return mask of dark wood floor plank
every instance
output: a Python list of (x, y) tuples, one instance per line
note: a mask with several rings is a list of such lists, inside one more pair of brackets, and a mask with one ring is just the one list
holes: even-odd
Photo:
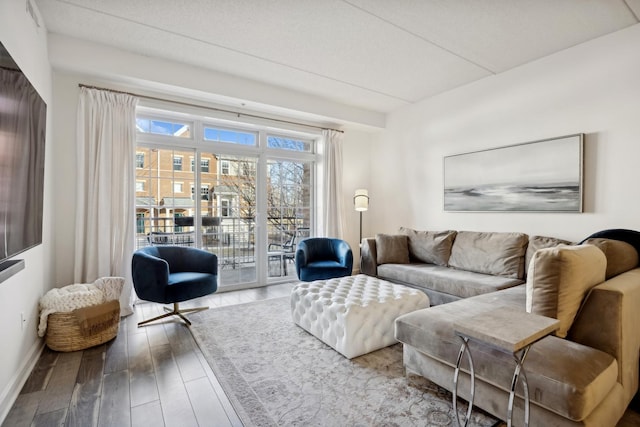
[(82, 358), (83, 351), (75, 351), (77, 352), (59, 353), (56, 364), (52, 372), (46, 388), (42, 396), (38, 409), (38, 414), (42, 414), (69, 407), (69, 403), (76, 383), (78, 372)]
[(166, 345), (156, 346), (152, 348), (152, 356), (154, 363), (156, 377), (164, 421), (166, 426), (171, 427), (182, 427), (197, 426), (197, 422), (187, 393), (176, 362), (171, 351), (171, 346), (167, 344)]
[[(146, 331), (148, 338), (150, 347), (169, 344), (166, 334), (161, 322), (164, 320), (157, 322), (153, 322), (142, 327)], [(148, 303), (141, 306), (144, 315), (143, 319), (147, 319), (155, 317), (163, 313), (162, 305), (158, 304), (152, 304)]]
[(106, 346), (102, 345), (84, 351), (78, 374), (77, 382), (73, 391), (67, 417), (67, 427), (80, 427), (97, 426), (102, 388), (102, 384), (106, 350)]
[(173, 354), (179, 369), (183, 382), (185, 382), (200, 378), (207, 376), (206, 375), (193, 349), (197, 347), (187, 326), (183, 324), (172, 323), (165, 325), (165, 330), (167, 334)]
[(202, 352), (198, 349), (196, 353), (206, 373), (210, 383), (227, 416), (233, 427), (244, 427), (242, 423), (216, 377), (205, 358)]
[(148, 340), (146, 333), (129, 335), (128, 342), (129, 365), (130, 381), (131, 405), (133, 407), (148, 403), (159, 399), (154, 368)]
[(67, 414), (67, 408), (63, 408), (58, 410), (39, 414), (36, 416), (31, 426), (34, 427), (57, 427), (55, 426), (64, 427), (65, 425), (65, 421)]
[(54, 352), (45, 346), (37, 363), (34, 369), (29, 376), (20, 393), (31, 393), (36, 391), (45, 390), (58, 358), (59, 353)]
[(131, 407), (129, 395), (129, 374), (128, 370), (121, 370), (113, 373), (106, 373), (103, 378), (103, 385), (98, 422), (98, 426), (103, 427), (119, 426), (120, 427), (127, 427), (131, 425)]
[(17, 398), (2, 425), (4, 427), (29, 427), (32, 423), (35, 417), (41, 397), (44, 391), (40, 391), (31, 393), (20, 394)]
[(231, 292), (227, 293), (222, 293), (219, 295), (220, 299), (220, 306), (224, 306), (241, 304), (243, 302), (240, 296), (240, 292)]
[(112, 340), (105, 344), (106, 348), (106, 354), (104, 372), (107, 373), (112, 373), (128, 369), (127, 339), (127, 333), (118, 333), (114, 340)]
[(205, 377), (191, 381), (185, 383), (186, 388), (195, 414), (200, 427), (210, 426), (221, 427), (232, 427), (232, 423), (229, 419), (208, 378)]
[(138, 323), (144, 320), (144, 315), (141, 310), (138, 309), (139, 306), (144, 303), (140, 301), (135, 304), (133, 314), (122, 319), (124, 323), (124, 329), (128, 335), (133, 335), (142, 333), (146, 333), (145, 328), (138, 327)]
[(143, 405), (133, 407), (131, 411), (132, 423), (132, 427), (160, 427), (165, 425), (163, 418), (161, 405), (159, 400), (154, 400), (156, 401), (149, 402)]

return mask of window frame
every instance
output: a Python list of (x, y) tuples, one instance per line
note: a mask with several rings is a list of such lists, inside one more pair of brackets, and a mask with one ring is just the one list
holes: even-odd
[[(319, 193), (316, 185), (320, 156), (317, 152), (318, 143), (322, 137), (320, 131), (310, 131), (294, 126), (284, 128), (268, 126), (258, 119), (253, 123), (249, 120), (229, 120), (228, 118), (212, 117), (211, 111), (163, 103), (161, 112), (157, 102), (140, 101), (136, 115), (151, 119), (157, 117), (171, 121), (174, 116), (192, 124), (192, 131), (189, 138), (138, 132), (136, 138), (137, 146), (153, 149), (163, 149), (194, 153), (187, 158), (193, 158), (193, 166), (202, 160), (202, 155), (219, 156), (209, 173), (216, 174), (222, 159), (226, 156), (248, 156), (256, 159), (256, 232), (254, 246), (264, 248), (264, 253), (259, 256), (256, 251), (256, 260), (266, 264), (261, 268), (263, 272), (256, 275), (257, 284), (262, 285), (274, 283), (271, 276), (267, 277), (266, 266), (267, 258), (266, 249), (268, 244), (267, 227), (258, 225), (258, 219), (263, 218), (266, 226), (267, 189), (266, 178), (268, 160), (284, 160), (310, 162), (312, 168), (309, 185), (309, 206), (310, 214), (309, 235), (315, 235), (318, 213), (317, 209)], [(255, 146), (204, 140), (203, 133), (204, 126), (255, 133), (257, 142)], [(284, 137), (310, 142), (311, 152), (289, 150), (267, 147), (268, 136)], [(207, 172), (193, 171), (195, 178), (194, 186), (199, 185)], [(212, 201), (219, 206), (224, 195), (215, 191)], [(228, 200), (227, 215), (232, 215), (234, 207), (234, 200)], [(183, 152), (182, 173), (185, 173), (184, 157), (188, 156)], [(196, 233), (196, 242), (201, 242), (200, 236)], [(233, 173), (231, 163), (227, 172)], [(239, 288), (232, 285), (225, 289)], [(262, 282), (263, 278), (269, 280)]]

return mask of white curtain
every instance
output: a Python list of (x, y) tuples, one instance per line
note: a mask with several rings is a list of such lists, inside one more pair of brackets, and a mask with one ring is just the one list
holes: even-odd
[(322, 214), (320, 222), (320, 235), (328, 237), (343, 238), (343, 224), (344, 218), (342, 198), (343, 194), (342, 187), (342, 149), (343, 133), (332, 130), (323, 130), (324, 142), (323, 140), (322, 179), (321, 187), (323, 192), (322, 209)]
[(135, 110), (138, 98), (128, 95), (93, 89), (81, 88), (77, 117), (77, 195), (74, 276), (75, 283), (90, 283), (99, 277), (112, 276), (125, 277), (125, 286), (120, 299), (121, 316), (132, 314), (132, 287), (130, 270), (131, 256), (134, 249), (135, 231), (135, 178), (134, 174), (135, 144)]

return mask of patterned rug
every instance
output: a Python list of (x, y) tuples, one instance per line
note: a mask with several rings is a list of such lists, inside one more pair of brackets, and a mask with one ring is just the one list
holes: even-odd
[[(398, 344), (349, 360), (293, 323), (290, 312), (289, 297), (284, 297), (245, 304), (212, 309), (192, 315), (193, 325), (191, 331), (239, 416), (246, 426), (455, 426), (450, 393), (427, 380), (417, 376), (405, 377), (402, 364), (402, 346)], [(474, 408), (470, 426), (493, 426), (497, 420)], [(458, 410), (466, 410), (466, 404), (460, 403)]]

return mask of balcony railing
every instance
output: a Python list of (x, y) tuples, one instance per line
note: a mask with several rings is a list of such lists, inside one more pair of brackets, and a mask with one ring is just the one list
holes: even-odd
[[(218, 256), (219, 267), (221, 271), (242, 268), (255, 268), (256, 256), (254, 233), (255, 225), (253, 219), (237, 217), (203, 217), (203, 223), (200, 246), (196, 241), (195, 230), (192, 217), (146, 217), (137, 219), (137, 248), (153, 245), (176, 245), (200, 247)], [(309, 229), (304, 227), (292, 230), (290, 224), (287, 228), (270, 225), (269, 230), (267, 256), (269, 277), (278, 277), (295, 275), (293, 264), (295, 247), (300, 238), (309, 237)]]

